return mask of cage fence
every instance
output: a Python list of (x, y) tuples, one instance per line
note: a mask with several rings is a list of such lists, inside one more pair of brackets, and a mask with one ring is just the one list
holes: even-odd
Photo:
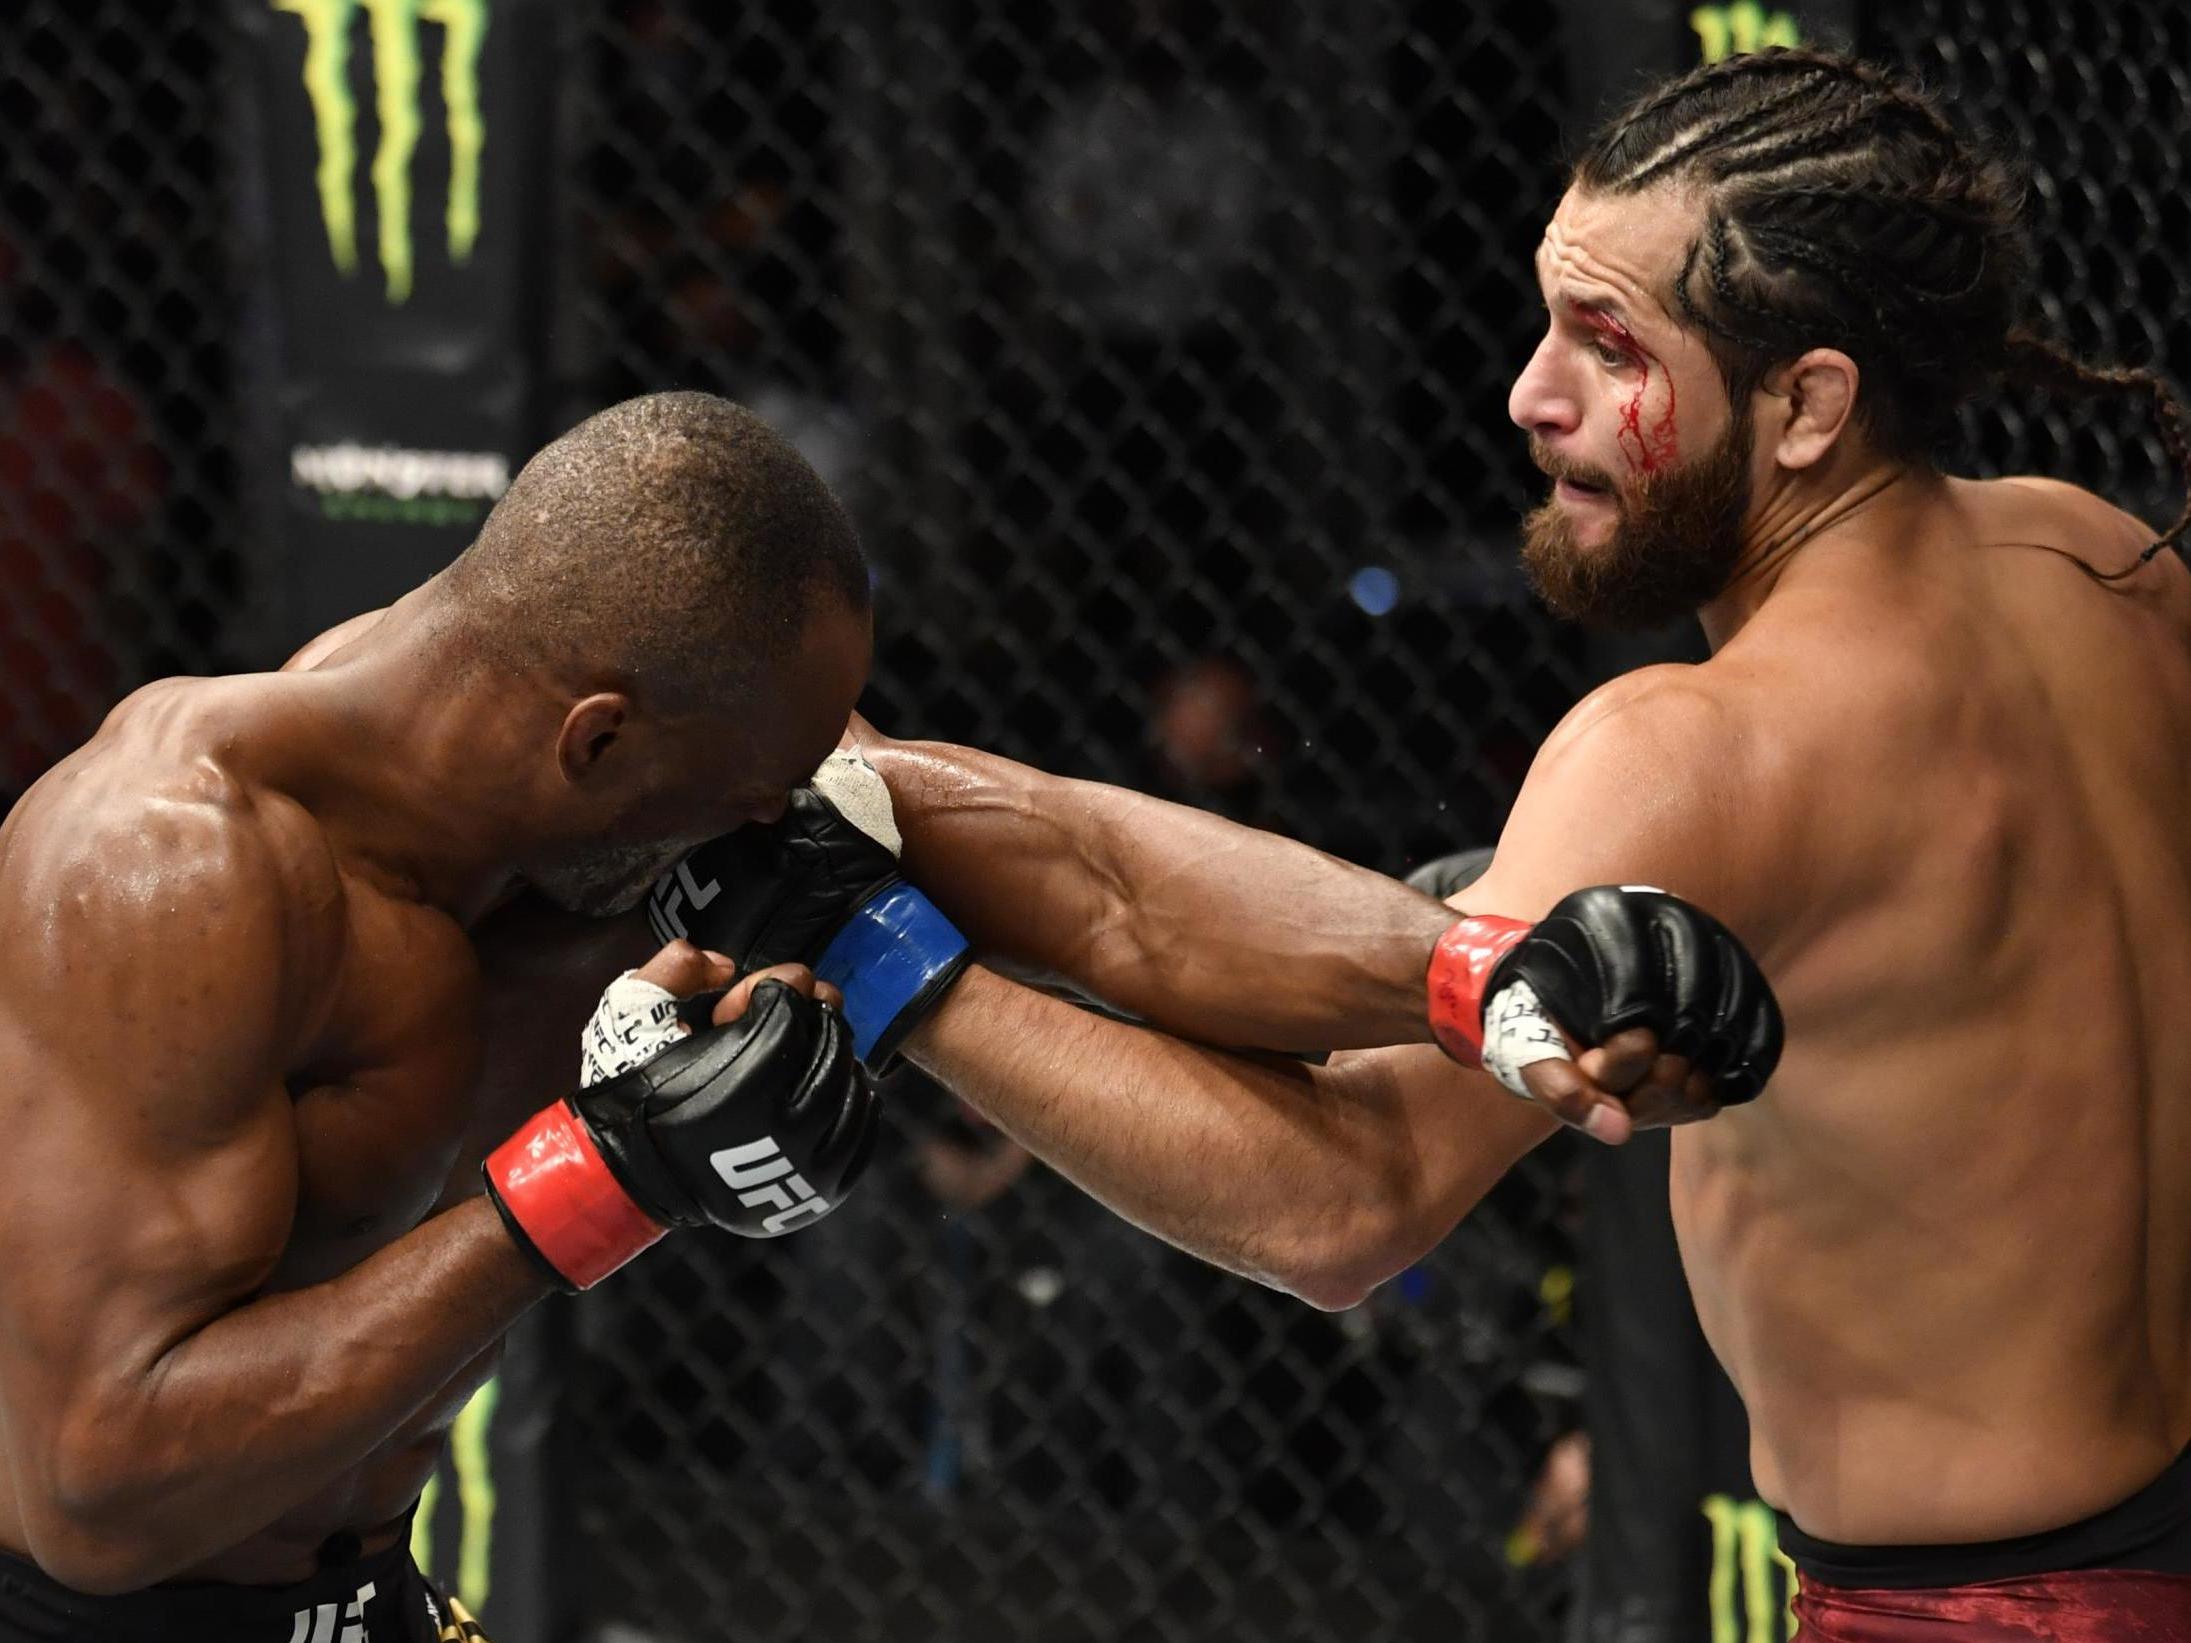
[[(997, 0), (586, 0), (569, 8), (573, 148), (555, 192), (573, 219), (552, 364), (564, 419), (634, 392), (700, 386), (740, 398), (793, 436), (853, 509), (876, 569), (878, 650), (867, 710), (882, 725), (1168, 794), (1390, 871), (1492, 838), (1538, 741), (1613, 660), (1533, 607), (1514, 564), (1514, 524), (1536, 481), (1503, 403), (1542, 317), (1530, 261), (1576, 121), (1567, 10), (1409, 0), (1142, 0), (1070, 7)], [(1532, 1156), (1443, 1247), (1353, 1312), (1326, 1316), (1197, 1264), (1117, 1221), (909, 1075), (872, 1185), (820, 1229), (780, 1246), (685, 1239), (576, 1308), (568, 1429), (588, 1616), (693, 1638), (1552, 1639), (1572, 1598), (1566, 1572), (1518, 1558), (1508, 1538), (1546, 1446), (1574, 1420), (1571, 1158), (1557, 1145)], [(146, 677), (268, 663), (269, 544), (245, 527), (247, 309), (226, 146), (223, 24), (212, 8), (26, 0), (0, 19), (0, 573), (0, 778), (16, 793)], [(2177, 275), (2191, 257), (2191, 15), (2172, 3), (1914, 2), (1882, 9), (1860, 43), (1917, 70), (2030, 163), (2048, 323), (2090, 357), (2191, 374)], [(2159, 520), (2178, 505), (2174, 469), (2138, 410), (2006, 398), (1967, 417), (1970, 465), (2076, 478)]]

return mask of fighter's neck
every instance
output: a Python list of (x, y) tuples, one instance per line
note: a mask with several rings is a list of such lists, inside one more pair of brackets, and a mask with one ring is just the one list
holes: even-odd
[(1709, 643), (1715, 653), (1733, 639), (1782, 585), (1793, 569), (1825, 544), (1874, 530), (1879, 515), (1940, 482), (1937, 474), (1898, 463), (1877, 462), (1861, 465), (1811, 484), (1786, 489), (1763, 504), (1745, 528), (1743, 549), (1727, 587), (1697, 613)]
[(280, 770), (268, 773), (318, 819), (339, 859), (392, 894), (438, 906), (467, 925), (509, 892), (526, 823), (526, 803), (509, 773), (522, 769), (537, 740), (514, 712), (500, 711), (475, 688), (456, 681), (448, 661), (398, 632), (378, 633), (294, 681)]

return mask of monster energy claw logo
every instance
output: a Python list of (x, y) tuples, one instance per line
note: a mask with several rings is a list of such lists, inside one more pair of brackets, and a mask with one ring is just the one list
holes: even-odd
[(358, 110), (351, 90), (348, 57), (353, 20), (360, 8), (369, 16), (378, 140), (370, 169), (379, 254), (390, 304), (404, 303), (413, 287), (410, 168), (421, 132), (419, 30), (429, 22), (442, 28), (441, 84), (451, 159), (446, 218), (447, 247), (453, 261), (465, 262), (479, 234), (480, 162), (486, 134), (479, 98), (478, 67), (490, 0), (270, 0), (274, 9), (298, 15), (306, 32), (303, 82), (313, 110), (318, 148), (317, 187), (333, 262), (345, 275), (354, 272), (358, 260), (355, 191)]
[(1800, 31), (1795, 17), (1787, 11), (1769, 11), (1757, 0), (1737, 0), (1732, 4), (1699, 6), (1690, 13), (1690, 25), (1697, 36), (1703, 60), (1710, 64), (1736, 53), (1748, 53), (1775, 46), (1794, 47), (1800, 44)]
[(1709, 1591), (1713, 1643), (1781, 1643), (1798, 1635), (1793, 1605), (1798, 1583), (1793, 1562), (1779, 1549), (1777, 1522), (1771, 1509), (1760, 1502), (1713, 1493), (1701, 1502), (1712, 1531), (1712, 1562)]

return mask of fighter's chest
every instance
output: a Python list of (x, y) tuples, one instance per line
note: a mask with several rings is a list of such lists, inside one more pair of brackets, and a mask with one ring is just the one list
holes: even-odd
[(430, 1214), (463, 1168), (480, 1062), (477, 970), (469, 944), (453, 924), (430, 914), (369, 903), (355, 911), (349, 956), (327, 1020), (289, 1078), (297, 1151), (298, 1198), (290, 1243), (276, 1281), (282, 1287), (319, 1280), (349, 1266), (409, 1230)]

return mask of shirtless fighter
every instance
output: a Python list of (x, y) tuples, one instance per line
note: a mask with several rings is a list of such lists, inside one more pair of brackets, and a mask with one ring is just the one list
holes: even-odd
[[(409, 1562), (407, 1520), (451, 1425), (516, 1317), (551, 1288), (592, 1284), (675, 1226), (773, 1236), (819, 1219), (851, 1185), (871, 1144), (876, 1107), (853, 1048), (887, 1049), (916, 993), (886, 950), (842, 968), (847, 998), (797, 968), (748, 972), (696, 1020), (674, 1002), (733, 981), (721, 956), (674, 943), (588, 1008), (607, 977), (645, 951), (645, 919), (571, 918), (633, 908), (658, 874), (712, 834), (777, 815), (839, 737), (864, 678), (869, 640), (867, 574), (847, 519), (803, 460), (753, 416), (707, 395), (670, 393), (606, 410), (536, 456), (453, 567), (392, 607), (321, 636), (281, 674), (149, 686), (24, 798), (0, 839), (0, 1643), (412, 1643), (477, 1635)], [(1696, 966), (1675, 961), (1630, 989), (1648, 1013), (1703, 990)], [(565, 1090), (583, 1025), (583, 1091)]]
[[(1573, 618), (1648, 623), (1700, 611), (1713, 657), (1624, 676), (1580, 704), (1540, 751), (1485, 879), (1456, 898), (1479, 931), (1540, 916), (1577, 883), (1650, 881), (1715, 910), (1765, 966), (1788, 1014), (1788, 1055), (1766, 1096), (1674, 1135), (1672, 1204), (1704, 1327), (1750, 1408), (1755, 1476), (1801, 1569), (1804, 1637), (1846, 1643), (1932, 1638), (2130, 1643), (2191, 1638), (2191, 1043), (2191, 578), (2137, 520), (2068, 484), (1951, 479), (1933, 461), (1958, 406), (2001, 375), (2150, 396), (2178, 462), (2191, 460), (2176, 403), (2145, 373), (2092, 371), (2024, 330), (2031, 260), (2012, 179), (1907, 84), (1845, 58), (1786, 51), (1732, 59), (1664, 85), (1610, 124), (1586, 149), (1537, 254), (1549, 325), (1510, 399), (1554, 494), (1527, 522), (1525, 560), (1546, 597)], [(973, 966), (910, 1033), (905, 1053), (1102, 1200), (1180, 1246), (1329, 1306), (1345, 1305), (1428, 1249), (1556, 1120), (1421, 1047), (1277, 1067), (1082, 1012)], [(1184, 1039), (1300, 1050), (1417, 1042), (1435, 917), (1400, 930), (1366, 876), (1300, 848), (1137, 796), (868, 733), (864, 748), (894, 797), (906, 868), (982, 950), (1055, 972)], [(713, 908), (722, 929), (755, 927), (736, 901), (852, 902), (785, 850), (778, 883)], [(1611, 1045), (1592, 1064), (1610, 1089), (1642, 1065)], [(780, 826), (848, 832), (802, 802)], [(1431, 991), (1458, 961), (1441, 941)]]
[[(553, 915), (511, 897), (520, 887), (587, 914), (632, 906), (666, 864), (722, 828), (774, 815), (838, 737), (867, 671), (866, 569), (847, 518), (797, 453), (746, 412), (702, 395), (663, 395), (606, 410), (536, 456), (453, 567), (387, 610), (321, 638), (283, 674), (156, 683), (120, 704), (94, 739), (31, 789), (0, 839), (0, 1639), (74, 1643), (415, 1643), (477, 1635), (410, 1565), (407, 1520), (446, 1434), (513, 1320), (554, 1286), (591, 1283), (672, 1227), (710, 1223), (760, 1237), (818, 1218), (864, 1162), (875, 1110), (841, 1015), (816, 1000), (811, 976), (746, 977), (681, 1046), (634, 1072), (617, 1047), (631, 1011), (606, 1005), (587, 1047), (589, 1089), (564, 1101), (586, 1013), (636, 920), (559, 936)], [(680, 995), (730, 980), (721, 962), (682, 946), (642, 974)]]

